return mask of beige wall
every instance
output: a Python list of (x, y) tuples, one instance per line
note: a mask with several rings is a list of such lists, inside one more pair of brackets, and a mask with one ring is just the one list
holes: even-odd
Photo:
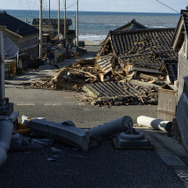
[(181, 96), (184, 88), (184, 79), (182, 78), (187, 77), (188, 77), (188, 60), (187, 58), (188, 56), (186, 48), (186, 43), (184, 43), (178, 54), (178, 80), (179, 84), (178, 91), (178, 101)]

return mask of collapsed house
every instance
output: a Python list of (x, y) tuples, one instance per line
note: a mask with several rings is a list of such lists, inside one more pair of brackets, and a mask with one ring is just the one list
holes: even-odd
[[(44, 33), (53, 35), (57, 35), (58, 33), (58, 19), (51, 19), (53, 18), (49, 19), (43, 18), (42, 21), (42, 25), (43, 25), (42, 29)], [(70, 30), (70, 26), (72, 25), (72, 20), (70, 19), (66, 19), (66, 40), (67, 38), (68, 42), (73, 43), (73, 41), (75, 38), (75, 30)], [(32, 22), (32, 25), (38, 29), (39, 27), (39, 18), (34, 18)], [(64, 19), (60, 19), (60, 34), (61, 32), (64, 36)]]
[[(102, 44), (102, 46), (96, 57), (92, 59), (77, 60), (73, 65), (62, 68), (56, 76), (47, 84), (39, 84), (39, 86), (56, 89), (73, 89), (78, 91), (83, 90), (87, 93), (85, 100), (92, 104), (103, 105), (118, 105), (141, 104), (157, 104), (158, 100), (158, 90), (164, 83), (169, 72), (164, 64), (165, 60), (172, 61), (176, 61), (177, 57), (177, 53), (172, 50), (172, 41), (176, 29), (172, 28), (148, 29), (134, 20), (124, 26), (114, 31), (110, 31), (107, 37)], [(35, 87), (37, 84), (35, 83), (31, 86)]]
[[(121, 31), (117, 30), (109, 32), (108, 36), (103, 43), (103, 45), (96, 58), (96, 62), (103, 72), (103, 78), (109, 78), (109, 75), (117, 74), (120, 75), (117, 80), (118, 82), (123, 80), (126, 83), (135, 78), (139, 80), (145, 81), (149, 81), (152, 83), (158, 83), (162, 84), (165, 80), (168, 73), (164, 63), (165, 58), (169, 61), (175, 61), (177, 58), (177, 53), (173, 51), (172, 46), (172, 42), (175, 31), (175, 28), (166, 28), (164, 29), (153, 29), (129, 30)], [(89, 91), (87, 95), (95, 95), (94, 89), (90, 89), (93, 87), (85, 85), (84, 90)], [(111, 80), (103, 79), (102, 81), (108, 82), (109, 88), (105, 91), (110, 90), (114, 91), (118, 89), (110, 86), (110, 81), (113, 80), (111, 75)], [(134, 88), (141, 87), (141, 83), (136, 82), (138, 83)], [(99, 83), (98, 85), (103, 85), (104, 88), (106, 83)], [(137, 104), (148, 104), (142, 101)], [(112, 96), (117, 98), (118, 94), (117, 93)], [(142, 86), (147, 84), (144, 82), (142, 82)], [(158, 92), (155, 86), (154, 92)], [(157, 102), (157, 97), (156, 96), (155, 105)], [(130, 86), (125, 89), (129, 90)], [(104, 96), (109, 99), (108, 95)], [(97, 98), (101, 97), (99, 94)], [(148, 96), (147, 92), (144, 93)], [(95, 88), (97, 85), (95, 83)], [(114, 104), (114, 102), (111, 103)]]

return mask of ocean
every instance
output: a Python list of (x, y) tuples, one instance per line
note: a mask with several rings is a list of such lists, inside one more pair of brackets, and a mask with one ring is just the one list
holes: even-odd
[[(132, 19), (136, 19), (136, 21), (151, 28), (159, 28), (176, 27), (179, 19), (179, 14), (175, 13), (138, 13), (116, 12), (86, 12), (80, 11), (79, 14), (79, 40), (85, 40), (95, 42), (101, 41), (101, 40), (105, 39), (109, 31), (117, 28), (126, 24), (132, 20)], [(29, 24), (32, 24), (32, 19), (34, 18), (38, 18), (39, 16), (39, 11), (35, 10), (6, 10), (8, 14), (9, 14), (23, 21), (26, 19)], [(73, 19), (72, 20), (72, 24), (71, 29), (75, 29), (75, 22), (76, 12), (74, 11), (67, 11), (67, 18)], [(50, 14), (51, 14), (51, 18), (57, 18), (58, 12), (53, 10)], [(48, 11), (43, 11), (43, 18), (48, 18)], [(60, 14), (62, 19), (63, 17), (64, 13), (62, 10)]]

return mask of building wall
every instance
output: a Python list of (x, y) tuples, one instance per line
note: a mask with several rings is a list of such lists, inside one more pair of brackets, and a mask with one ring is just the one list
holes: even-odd
[(7, 32), (6, 30), (4, 31), (7, 36), (19, 47), (19, 37), (9, 32)]
[(179, 84), (178, 89), (178, 102), (180, 97), (181, 97), (184, 87), (184, 77), (187, 77), (188, 75), (188, 62), (186, 48), (186, 44), (184, 41), (184, 45), (183, 43), (182, 47), (179, 52), (178, 57), (178, 80)]
[(5, 31), (5, 32), (10, 39), (19, 47), (20, 51), (20, 53), (27, 53), (31, 56), (34, 57), (38, 57), (38, 42), (39, 44), (38, 34), (30, 35), (23, 38), (21, 38), (9, 32)]

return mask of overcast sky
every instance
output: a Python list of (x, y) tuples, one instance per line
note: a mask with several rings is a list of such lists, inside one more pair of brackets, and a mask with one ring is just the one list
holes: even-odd
[[(175, 12), (166, 7), (155, 0), (79, 0), (79, 10), (84, 11), (103, 11), (124, 12), (168, 12), (172, 13)], [(1, 4), (0, 9), (6, 10), (7, 9), (11, 9), (30, 10), (38, 10), (39, 8), (39, 4), (40, 0), (1, 0)], [(161, 2), (178, 11), (180, 11), (180, 9), (185, 9), (185, 8), (188, 4), (188, 0), (160, 0)], [(76, 10), (76, 4), (75, 6), (76, 0), (67, 0), (67, 7), (71, 7), (67, 10)], [(58, 2), (58, 0), (51, 0), (51, 9), (57, 10)], [(43, 0), (43, 8), (44, 10), (48, 10), (48, 4), (49, 0)], [(61, 4), (61, 10), (63, 10), (64, 4), (64, 0), (60, 0)]]

